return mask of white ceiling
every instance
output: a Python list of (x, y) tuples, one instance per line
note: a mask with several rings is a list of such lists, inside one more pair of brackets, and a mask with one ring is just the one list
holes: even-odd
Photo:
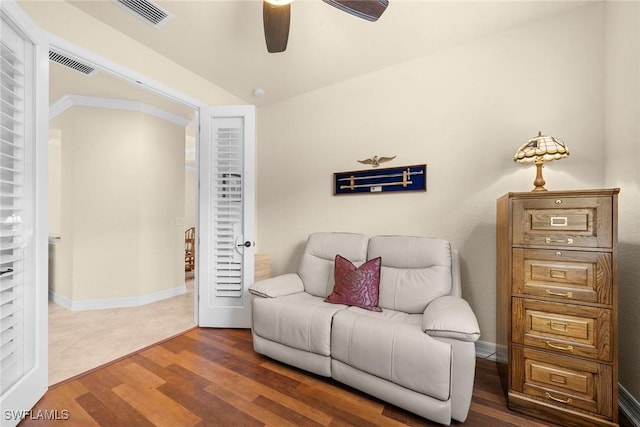
[[(159, 5), (171, 13), (173, 18), (158, 28), (146, 24), (109, 0), (82, 1), (68, 1), (76, 7), (210, 81), (251, 104), (261, 105), (271, 103), (429, 54), (429, 53), (565, 12), (593, 2), (548, 0), (542, 1), (507, 0), (499, 1), (468, 1), (446, 0), (439, 1), (391, 0), (388, 9), (376, 23), (368, 22), (342, 12), (319, 0), (295, 0), (291, 7), (291, 27), (287, 52), (276, 54), (267, 53), (263, 37), (261, 0), (157, 1)], [(253, 89), (262, 87), (266, 94), (260, 98), (252, 96)]]

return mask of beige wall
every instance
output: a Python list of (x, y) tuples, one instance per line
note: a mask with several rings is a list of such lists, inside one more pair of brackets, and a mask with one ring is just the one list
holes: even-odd
[[(48, 188), (49, 234), (50, 240), (48, 246), (49, 251), (48, 255), (49, 277), (48, 275), (49, 286), (49, 290), (52, 291), (58, 287), (60, 272), (58, 271), (56, 259), (58, 258), (60, 229), (61, 225), (61, 154), (61, 131), (58, 129), (49, 129), (48, 160)], [(52, 241), (52, 237), (57, 238)]]
[[(603, 183), (603, 39), (602, 4), (596, 4), (567, 15), (485, 38), (275, 104), (258, 109), (258, 251), (272, 255), (274, 274), (295, 270), (306, 235), (313, 231), (350, 231), (371, 234), (413, 234), (448, 238), (462, 253), (463, 293), (478, 315), (483, 341), (495, 343), (495, 200), (505, 192), (531, 190), (536, 168), (514, 164), (512, 159), (517, 147), (540, 130), (564, 139), (572, 151), (571, 157), (544, 167), (548, 189), (598, 188)], [(355, 161), (375, 155), (396, 156), (393, 166), (427, 163), (427, 193), (332, 196), (332, 173), (364, 168)]]
[(196, 162), (196, 156), (195, 149), (196, 141), (193, 135), (193, 129), (187, 129), (186, 146), (186, 152), (185, 157), (186, 161), (185, 178), (185, 229), (196, 226), (196, 205), (197, 199), (196, 195), (197, 191)]
[(606, 185), (621, 188), (619, 207), (619, 341), (620, 383), (640, 401), (640, 371), (638, 364), (640, 357), (640, 166), (640, 2), (607, 2), (606, 6), (605, 61), (607, 65), (605, 125), (606, 133)]
[(49, 192), (49, 236), (59, 236), (60, 230), (60, 205), (61, 165), (61, 133), (59, 129), (50, 129), (49, 134), (49, 159), (48, 163), (49, 169), (49, 184), (48, 188)]
[[(485, 342), (495, 341), (495, 199), (507, 191), (527, 191), (532, 185), (534, 169), (517, 165), (510, 160), (518, 145), (541, 130), (564, 139), (572, 151), (571, 158), (544, 167), (548, 189), (620, 187), (620, 313), (621, 383), (640, 400), (640, 372), (634, 364), (640, 351), (637, 308), (640, 304), (638, 258), (640, 250), (638, 168), (638, 65), (637, 4), (606, 1), (526, 27), (487, 37), (276, 104), (258, 109), (257, 250), (272, 254), (274, 274), (294, 270), (307, 233), (318, 230), (344, 230), (368, 233), (408, 233), (447, 237), (463, 252), (463, 291), (478, 314)], [(235, 104), (244, 102), (69, 5), (47, 6), (47, 2), (19, 2), (40, 27), (125, 66), (211, 104)], [(428, 163), (428, 193), (338, 197), (331, 196), (331, 173), (362, 168), (355, 160), (376, 155), (398, 155), (392, 165)], [(613, 153), (605, 154), (603, 140)], [(603, 66), (608, 63), (606, 80)]]
[(146, 295), (184, 285), (183, 248), (183, 230), (181, 225), (176, 225), (176, 218), (184, 217), (184, 127), (137, 112), (87, 107), (72, 107), (53, 120), (50, 126), (61, 130), (62, 137), (61, 176), (61, 241), (58, 245), (56, 264), (55, 293), (74, 302), (107, 298), (125, 298)]
[(196, 202), (197, 180), (195, 174), (195, 169), (192, 167), (185, 170), (185, 229), (196, 226)]

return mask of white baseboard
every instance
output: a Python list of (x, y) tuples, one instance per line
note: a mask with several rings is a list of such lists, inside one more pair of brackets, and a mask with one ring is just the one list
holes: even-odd
[(496, 355), (496, 344), (488, 342), (480, 341), (475, 342), (476, 357), (484, 359), (495, 360), (496, 358), (495, 353)]
[(94, 310), (120, 308), (126, 308), (137, 307), (181, 295), (186, 294), (186, 286), (183, 284), (176, 287), (148, 294), (138, 296), (118, 298), (111, 298), (84, 300), (72, 300), (66, 297), (57, 294), (51, 291), (49, 293), (49, 299), (54, 302), (71, 311)]
[(635, 426), (640, 427), (640, 403), (620, 384), (618, 384), (619, 392), (619, 408), (624, 414)]

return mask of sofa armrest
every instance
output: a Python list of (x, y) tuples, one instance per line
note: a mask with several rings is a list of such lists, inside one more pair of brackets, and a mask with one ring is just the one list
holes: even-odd
[(288, 273), (256, 282), (249, 288), (249, 292), (254, 295), (265, 298), (274, 298), (304, 291), (304, 287), (301, 279), (297, 273)]
[(428, 304), (423, 315), (423, 329), (428, 335), (436, 337), (444, 337), (458, 339), (463, 341), (474, 342), (478, 340), (480, 336), (480, 331), (476, 317), (468, 303), (461, 298), (453, 296), (447, 295), (435, 299)]

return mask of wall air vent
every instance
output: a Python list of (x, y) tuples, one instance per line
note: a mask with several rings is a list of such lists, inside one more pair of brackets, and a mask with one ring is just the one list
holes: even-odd
[(49, 59), (54, 62), (58, 63), (62, 65), (80, 72), (86, 75), (93, 75), (96, 71), (96, 69), (86, 64), (80, 62), (53, 50), (49, 50)]
[(117, 4), (133, 14), (140, 19), (149, 24), (155, 27), (158, 27), (162, 25), (172, 17), (168, 12), (149, 0), (112, 0)]

